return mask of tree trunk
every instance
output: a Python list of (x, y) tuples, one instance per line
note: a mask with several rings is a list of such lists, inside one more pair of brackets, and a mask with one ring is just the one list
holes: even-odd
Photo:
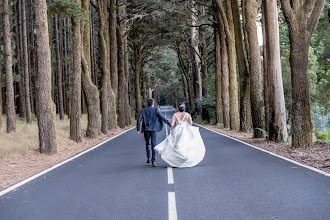
[(109, 101), (110, 101), (109, 97), (110, 89), (110, 65), (109, 60), (110, 62), (109, 47), (109, 32), (107, 26), (107, 1), (103, 0), (98, 0), (97, 3), (98, 3), (99, 25), (99, 42), (101, 53), (100, 57), (102, 77), (101, 100), (101, 130), (103, 134), (107, 134), (109, 129), (109, 111), (110, 105)]
[(248, 40), (247, 38), (249, 48), (248, 52), (249, 70), (250, 76), (251, 98), (252, 122), (253, 120), (254, 137), (259, 138), (263, 137), (263, 131), (261, 131), (265, 128), (264, 121), (264, 103), (262, 95), (262, 90), (261, 65), (260, 52), (257, 35), (257, 31), (256, 22), (258, 11), (260, 4), (252, 0), (245, 0), (245, 11), (246, 27), (248, 35)]
[(60, 120), (63, 120), (64, 118), (63, 96), (62, 79), (62, 69), (61, 60), (60, 49), (59, 32), (58, 25), (59, 27), (58, 17), (56, 16), (54, 20), (55, 34), (56, 55), (56, 60), (57, 74), (58, 98), (59, 110)]
[(8, 0), (3, 0), (2, 3), (2, 16), (3, 28), (4, 50), (4, 67), (6, 78), (6, 102), (7, 124), (7, 132), (9, 133), (15, 131), (15, 116), (14, 95), (13, 81), (12, 60), (11, 45), (10, 28)]
[(25, 95), (26, 115), (26, 119), (28, 124), (31, 124), (32, 122), (31, 104), (30, 99), (30, 81), (28, 53), (28, 41), (27, 32), (26, 13), (26, 8), (25, 6), (26, 4), (24, 0), (21, 0), (22, 10), (22, 19), (23, 39), (23, 54), (24, 60), (23, 58), (24, 66), (24, 83)]
[(312, 124), (310, 112), (310, 98), (309, 85), (310, 85), (308, 73), (308, 51), (311, 38), (316, 26), (322, 12), (325, 0), (308, 1), (303, 4), (297, 1), (293, 3), (293, 7), (291, 7), (291, 3), (287, 0), (281, 0), (281, 3), (284, 16), (289, 28), (290, 52), (290, 60), (292, 87), (292, 147), (296, 148), (301, 147), (309, 147), (313, 146), (312, 135), (313, 126)]
[(127, 91), (126, 85), (127, 87), (127, 82), (125, 77), (124, 66), (124, 53), (123, 42), (120, 27), (120, 22), (118, 17), (118, 23), (116, 32), (117, 34), (118, 55), (118, 84), (119, 82), (118, 89), (118, 125), (120, 128), (124, 128), (126, 124), (126, 120), (125, 118), (126, 116), (125, 111), (126, 103), (125, 103), (127, 96), (125, 96), (125, 92)]
[(230, 116), (229, 95), (229, 75), (228, 58), (228, 54), (226, 40), (226, 35), (224, 26), (223, 21), (220, 15), (219, 11), (217, 14), (216, 12), (217, 20), (219, 25), (220, 43), (221, 64), (222, 75), (221, 78), (222, 86), (221, 84), (222, 89), (222, 93), (223, 111), (223, 119), (224, 127), (226, 128), (230, 128)]
[(231, 6), (231, 0), (226, 0), (226, 13), (227, 17), (229, 34), (227, 31), (228, 58), (229, 70), (229, 78), (230, 86), (229, 84), (230, 102), (230, 128), (233, 130), (239, 130), (240, 128), (239, 108), (238, 105), (238, 89), (237, 80), (236, 59), (235, 38), (234, 27), (232, 11)]
[[(137, 119), (140, 113), (142, 106), (140, 83), (141, 66), (140, 47), (139, 43), (135, 42), (133, 42), (134, 54), (134, 61), (135, 69), (134, 67), (135, 73), (135, 85), (136, 105), (135, 118)], [(136, 42), (139, 38), (138, 30), (134, 30), (134, 38)]]
[(190, 110), (194, 109), (194, 104), (193, 91), (191, 82), (191, 78), (190, 78), (188, 70), (185, 65), (183, 59), (180, 48), (178, 48), (177, 52), (181, 69), (185, 77), (187, 83), (188, 97), (188, 102), (189, 110), (192, 111)]
[(192, 73), (193, 75), (194, 83), (193, 81), (194, 87), (195, 100), (196, 112), (199, 115), (203, 114), (202, 113), (201, 103), (202, 97), (202, 84), (201, 67), (201, 63), (199, 47), (199, 35), (198, 30), (196, 26), (198, 21), (198, 17), (197, 16), (198, 12), (195, 5), (196, 4), (194, 0), (192, 0), (191, 3), (191, 25), (190, 29), (191, 49)]
[(21, 12), (20, 14), (21, 8), (21, 2), (19, 1), (18, 0), (17, 5), (13, 6), (13, 12), (15, 16), (16, 22), (15, 28), (14, 29), (15, 31), (16, 57), (15, 57), (17, 62), (16, 65), (16, 73), (20, 76), (20, 80), (16, 83), (18, 88), (18, 105), (17, 109), (20, 118), (25, 118), (25, 114), (26, 110), (25, 111), (24, 90), (24, 74), (22, 62), (22, 41), (23, 43), (22, 37), (21, 18)]
[(118, 88), (118, 72), (117, 55), (116, 22), (117, 24), (116, 17), (116, 0), (110, 0), (109, 4), (110, 4), (109, 20), (110, 48), (110, 73), (111, 77), (109, 97), (110, 98), (109, 103), (110, 101), (109, 116), (109, 129), (116, 129), (117, 127), (117, 110), (116, 112), (117, 105), (116, 101)]
[(221, 77), (222, 77), (221, 65), (220, 40), (219, 32), (218, 27), (215, 27), (214, 35), (215, 41), (215, 79), (216, 99), (216, 123), (220, 123), (223, 124), (224, 122), (223, 108), (222, 93), (222, 87), (221, 83), (222, 83)]
[(238, 0), (232, 0), (232, 7), (234, 27), (235, 36), (235, 40), (237, 59), (239, 73), (240, 91), (240, 131), (247, 131), (251, 129), (252, 121), (251, 117), (250, 98), (250, 82), (249, 75), (246, 64), (246, 58), (244, 52), (244, 45), (242, 37), (242, 30), (240, 18), (240, 14), (239, 9)]
[[(129, 54), (128, 48), (127, 35), (125, 35), (123, 39), (124, 60), (124, 71), (126, 82), (125, 88), (126, 90), (124, 94), (125, 94), (125, 124), (126, 126), (131, 125), (132, 121), (131, 111), (131, 107), (129, 103), (129, 63), (129, 59), (128, 52)], [(126, 29), (126, 22), (124, 22), (121, 26), (121, 35), (123, 35), (123, 34)], [(126, 9), (127, 8), (123, 9), (124, 16), (126, 16)]]
[(51, 59), (49, 43), (48, 27), (47, 12), (47, 5), (46, 0), (34, 0), (35, 10), (35, 18), (36, 38), (35, 38), (37, 47), (38, 67), (37, 78), (36, 82), (37, 104), (37, 114), (39, 133), (39, 145), (41, 153), (56, 153), (56, 129), (55, 131), (56, 114), (54, 108), (54, 104), (51, 98)]
[[(82, 51), (82, 84), (84, 92), (86, 99), (87, 108), (88, 120), (86, 135), (89, 138), (95, 138), (99, 136), (100, 126), (100, 105), (99, 92), (96, 86), (93, 84), (91, 76), (91, 54), (90, 50), (91, 46), (90, 31), (90, 23), (85, 21), (82, 25), (82, 30), (83, 34), (82, 39), (83, 46)], [(82, 4), (88, 19), (90, 19), (89, 15), (90, 8), (89, 10), (90, 0), (83, 0)]]
[(286, 142), (288, 138), (286, 123), (286, 119), (285, 104), (283, 87), (281, 66), (280, 55), (280, 51), (279, 32), (277, 10), (277, 4), (276, 0), (269, 0), (263, 2), (264, 6), (265, 26), (264, 30), (266, 30), (265, 37), (266, 35), (266, 58), (264, 61), (267, 68), (266, 75), (267, 73), (267, 81), (269, 108), (269, 124), (267, 124), (269, 132), (269, 139), (278, 142), (282, 141)]
[[(81, 36), (81, 32), (80, 28), (81, 22), (79, 18), (72, 18), (73, 41), (73, 77), (72, 82), (73, 82), (71, 102), (70, 126), (70, 138), (76, 142), (82, 142), (80, 116), (81, 118), (81, 74), (82, 70), (81, 65), (81, 57), (82, 49)], [(80, 5), (80, 0), (75, 0), (75, 3)]]

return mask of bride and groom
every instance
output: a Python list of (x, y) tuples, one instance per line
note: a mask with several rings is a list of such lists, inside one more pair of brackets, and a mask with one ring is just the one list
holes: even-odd
[[(160, 154), (162, 159), (171, 166), (180, 168), (187, 167), (192, 167), (196, 165), (204, 158), (205, 152), (205, 147), (203, 141), (199, 132), (199, 128), (192, 126), (192, 119), (190, 114), (185, 112), (185, 106), (183, 102), (178, 105), (179, 111), (174, 114), (170, 123), (160, 112), (159, 109), (154, 107), (154, 100), (152, 99), (147, 100), (148, 107), (142, 109), (137, 121), (137, 130), (138, 134), (144, 133), (144, 137), (146, 142), (147, 163), (153, 162), (152, 163), (153, 168), (157, 166), (155, 162), (156, 151)], [(157, 132), (161, 131), (163, 127), (163, 121), (170, 126), (171, 130), (170, 134), (162, 142), (156, 146)], [(142, 129), (140, 124), (143, 118)]]

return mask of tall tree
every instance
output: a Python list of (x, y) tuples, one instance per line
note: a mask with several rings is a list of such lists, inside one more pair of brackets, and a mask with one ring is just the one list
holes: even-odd
[(21, 0), (22, 14), (22, 21), (23, 41), (23, 52), (24, 72), (24, 84), (25, 94), (24, 92), (25, 97), (26, 115), (26, 117), (27, 123), (31, 124), (32, 122), (31, 104), (30, 99), (30, 82), (29, 65), (28, 46), (27, 26), (26, 6), (26, 2), (23, 0)]
[(2, 3), (2, 14), (3, 28), (4, 50), (4, 66), (6, 78), (6, 102), (7, 124), (7, 132), (9, 133), (15, 131), (15, 116), (14, 95), (13, 80), (12, 59), (10, 29), (9, 8), (8, 4), (8, 0), (3, 0)]
[(26, 113), (25, 106), (26, 108), (25, 103), (24, 98), (25, 100), (24, 91), (24, 72), (22, 62), (23, 57), (22, 52), (23, 48), (22, 47), (23, 42), (22, 37), (23, 36), (22, 31), (21, 19), (22, 15), (21, 8), (21, 1), (17, 1), (17, 5), (13, 5), (13, 10), (14, 18), (14, 22), (15, 28), (14, 26), (15, 36), (15, 46), (16, 50), (15, 51), (15, 55), (16, 63), (14, 71), (15, 72), (20, 76), (20, 80), (16, 83), (18, 88), (18, 96), (17, 111), (19, 115), (20, 118), (25, 118), (25, 111)]
[(133, 35), (134, 41), (133, 39), (134, 61), (135, 81), (135, 96), (136, 96), (135, 100), (136, 104), (135, 115), (136, 120), (139, 115), (142, 107), (141, 92), (140, 85), (141, 65), (141, 44), (140, 40), (141, 38), (139, 33), (137, 29), (136, 29), (134, 30), (133, 31)]
[(49, 43), (48, 27), (47, 12), (47, 5), (46, 0), (34, 0), (35, 12), (35, 16), (36, 40), (38, 63), (37, 79), (36, 83), (37, 103), (37, 114), (39, 134), (39, 145), (41, 153), (56, 153), (56, 136), (55, 125), (56, 117), (55, 113), (54, 104), (51, 98), (51, 59)]
[(56, 15), (54, 20), (55, 36), (55, 44), (56, 50), (55, 48), (56, 56), (56, 61), (57, 79), (58, 95), (58, 99), (60, 120), (63, 120), (64, 118), (64, 102), (63, 98), (62, 75), (62, 71), (61, 56), (60, 49), (59, 30), (59, 25), (58, 16)]
[(249, 75), (246, 63), (246, 57), (244, 51), (244, 42), (242, 37), (242, 33), (241, 16), (239, 9), (238, 0), (232, 0), (232, 7), (234, 27), (235, 36), (235, 40), (237, 59), (238, 68), (239, 72), (240, 96), (240, 130), (245, 131), (250, 130), (252, 123), (251, 115), (250, 92), (250, 82)]
[(235, 37), (232, 11), (231, 0), (225, 0), (226, 6), (226, 12), (220, 0), (216, 0), (217, 5), (219, 9), (221, 17), (223, 23), (226, 36), (227, 43), (228, 57), (229, 76), (230, 108), (230, 128), (233, 130), (239, 130), (240, 126), (239, 116), (238, 101), (238, 90), (237, 81), (236, 60)]
[(222, 123), (222, 125), (224, 121), (223, 116), (223, 109), (222, 94), (222, 90), (221, 81), (222, 83), (221, 76), (221, 61), (220, 36), (219, 31), (217, 26), (215, 26), (214, 29), (215, 29), (214, 33), (215, 43), (215, 79), (216, 99), (216, 122), (218, 123)]
[(118, 124), (120, 128), (124, 128), (126, 124), (126, 119), (125, 108), (126, 106), (125, 99), (128, 98), (125, 94), (127, 90), (126, 85), (127, 87), (126, 75), (125, 77), (124, 61), (125, 63), (123, 41), (120, 26), (120, 20), (118, 16), (117, 23), (118, 23), (116, 32), (117, 34), (118, 55), (118, 85), (119, 83), (118, 90)]
[[(126, 82), (125, 90), (126, 88), (125, 95), (125, 123), (127, 126), (132, 124), (131, 107), (129, 101), (129, 78), (130, 74), (129, 65), (129, 58), (128, 43), (128, 39), (126, 31), (127, 31), (127, 27), (126, 23), (127, 23), (126, 19), (123, 19), (123, 21), (121, 25), (121, 35), (123, 36), (123, 40), (124, 60), (124, 71)], [(122, 13), (121, 13), (124, 18), (127, 16), (126, 10), (126, 6), (123, 6)], [(127, 0), (124, 0), (123, 2), (124, 4), (127, 3)]]
[(110, 0), (109, 3), (110, 10), (109, 15), (109, 24), (110, 46), (110, 71), (111, 79), (109, 97), (110, 108), (109, 109), (109, 129), (113, 129), (117, 128), (117, 117), (116, 106), (117, 108), (116, 100), (118, 88), (118, 74), (117, 53), (117, 45), (116, 26), (117, 22), (116, 15), (117, 15), (116, 10), (117, 12), (116, 0)]
[(109, 129), (109, 111), (110, 105), (109, 100), (110, 102), (109, 96), (111, 83), (110, 74), (110, 65), (109, 42), (109, 38), (108, 21), (107, 17), (108, 13), (107, 14), (108, 6), (106, 0), (97, 0), (97, 4), (96, 8), (99, 15), (99, 30), (98, 28), (99, 36), (99, 41), (101, 56), (100, 54), (101, 69), (102, 77), (101, 100), (101, 130), (103, 134), (107, 134)]
[(310, 92), (309, 85), (310, 85), (308, 73), (308, 53), (310, 41), (318, 21), (322, 12), (325, 0), (311, 0), (307, 1), (297, 0), (293, 2), (286, 0), (281, 0), (281, 3), (284, 16), (289, 28), (290, 52), (291, 82), (292, 80), (292, 147), (298, 148), (299, 147), (310, 147), (313, 145), (312, 138), (312, 133), (313, 125), (311, 120), (310, 107)]
[[(93, 83), (91, 76), (91, 54), (90, 47), (91, 49), (90, 22), (83, 22), (81, 30), (83, 34), (82, 37), (82, 79), (82, 85), (83, 89), (86, 99), (88, 119), (87, 129), (86, 136), (90, 138), (94, 138), (98, 136), (100, 132), (99, 133), (100, 127), (100, 105), (99, 92), (97, 88)], [(90, 20), (90, 0), (82, 0), (82, 6), (84, 9), (88, 20)]]
[(216, 14), (217, 22), (219, 27), (218, 28), (219, 33), (220, 37), (220, 44), (221, 64), (221, 87), (222, 91), (221, 93), (222, 97), (223, 115), (223, 119), (224, 127), (226, 128), (230, 128), (230, 108), (229, 104), (230, 100), (229, 89), (229, 75), (228, 58), (228, 54), (226, 40), (227, 34), (226, 36), (223, 20), (221, 16), (219, 11), (217, 11)]
[(198, 28), (196, 27), (198, 20), (198, 11), (196, 7), (196, 2), (193, 0), (191, 2), (191, 20), (190, 35), (191, 53), (192, 73), (194, 82), (193, 83), (194, 87), (195, 101), (196, 110), (197, 114), (201, 115), (202, 111), (201, 105), (200, 103), (202, 99), (202, 85), (201, 64), (201, 55), (199, 47), (199, 35)]
[[(81, 124), (80, 120), (81, 114), (81, 71), (82, 73), (81, 60), (82, 47), (81, 38), (81, 19), (77, 16), (73, 16), (72, 20), (73, 40), (73, 77), (72, 82), (73, 84), (71, 102), (70, 128), (70, 138), (77, 142), (82, 142), (81, 129)], [(75, 0), (75, 3), (80, 6), (81, 2), (80, 0)]]
[(257, 19), (258, 11), (261, 5), (260, 1), (250, 0), (244, 0), (244, 9), (243, 7), (245, 18), (244, 16), (246, 26), (247, 34), (248, 50), (249, 71), (250, 77), (251, 99), (252, 120), (253, 124), (254, 133), (254, 137), (259, 138), (264, 136), (262, 131), (265, 127), (264, 122), (264, 104), (262, 94), (261, 64), (260, 51), (258, 42), (256, 21)]
[(267, 81), (268, 95), (268, 104), (269, 102), (268, 110), (269, 120), (267, 125), (268, 127), (269, 139), (277, 142), (280, 141), (287, 141), (288, 137), (286, 123), (286, 119), (285, 104), (283, 87), (281, 66), (280, 53), (279, 30), (278, 24), (277, 7), (277, 0), (268, 0), (263, 2), (263, 10), (265, 21), (265, 28), (262, 30), (265, 30), (266, 49), (267, 53), (266, 52), (265, 66), (267, 66), (266, 72), (267, 76)]

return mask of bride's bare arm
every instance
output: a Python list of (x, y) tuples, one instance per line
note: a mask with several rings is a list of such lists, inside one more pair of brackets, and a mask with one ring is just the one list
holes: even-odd
[(174, 127), (176, 120), (175, 114), (173, 114), (171, 122), (171, 125), (169, 126)]
[(192, 124), (192, 118), (190, 114), (189, 114), (188, 118), (188, 122), (191, 126)]

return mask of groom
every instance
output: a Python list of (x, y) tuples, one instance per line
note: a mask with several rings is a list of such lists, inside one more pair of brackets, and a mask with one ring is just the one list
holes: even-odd
[[(155, 152), (154, 148), (156, 145), (157, 132), (161, 131), (163, 127), (163, 121), (169, 125), (170, 127), (170, 122), (160, 113), (159, 109), (154, 107), (154, 101), (152, 98), (147, 100), (148, 107), (142, 109), (138, 118), (137, 123), (137, 130), (138, 134), (144, 133), (144, 136), (146, 143), (147, 160), (146, 163), (150, 163), (150, 141), (151, 139), (152, 157), (152, 166), (155, 167), (157, 166), (155, 162)], [(142, 130), (141, 132), (140, 128), (140, 123), (142, 119), (143, 117)]]

